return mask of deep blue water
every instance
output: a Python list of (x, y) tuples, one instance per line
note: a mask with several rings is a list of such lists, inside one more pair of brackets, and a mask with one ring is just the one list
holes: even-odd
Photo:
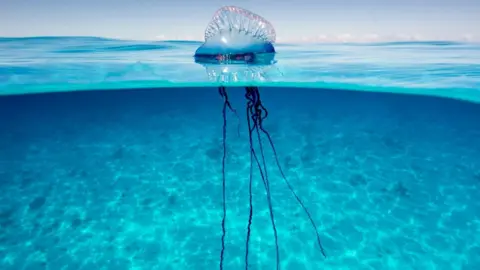
[[(222, 100), (216, 88), (176, 88), (112, 91), (94, 91), (0, 96), (0, 268), (5, 270), (32, 269), (217, 269), (221, 244), (221, 221)], [(480, 268), (480, 113), (479, 104), (436, 97), (318, 89), (267, 88), (261, 87), (262, 101), (270, 113), (264, 124), (274, 140), (281, 163), (289, 180), (317, 223), (327, 259), (321, 257), (311, 225), (275, 168), (272, 151), (265, 149), (283, 269), (452, 269), (475, 270)], [(249, 149), (243, 88), (228, 88), (232, 105), (240, 115), (240, 134), (236, 133), (239, 119), (228, 113), (227, 138), (227, 208), (225, 269), (243, 269), (248, 208)], [(274, 269), (274, 242), (263, 185), (256, 169), (253, 189), (254, 211), (250, 249), (250, 269)]]

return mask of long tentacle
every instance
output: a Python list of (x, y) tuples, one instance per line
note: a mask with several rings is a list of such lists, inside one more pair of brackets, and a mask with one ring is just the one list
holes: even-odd
[(251, 136), (253, 128), (250, 119), (250, 101), (247, 106), (247, 110), (246, 111), (248, 127), (249, 131), (250, 153), (250, 162), (249, 185), (249, 216), (247, 228), (246, 244), (245, 265), (245, 270), (248, 270), (249, 266), (248, 260), (249, 254), (249, 245), (251, 232), (251, 228), (253, 215), (253, 200), (252, 191), (253, 169), (253, 155), (252, 136)]
[[(247, 110), (250, 112), (250, 118), (248, 118), (249, 124), (251, 118), (253, 122), (253, 126), (252, 129), (249, 129), (249, 134), (251, 153), (254, 157), (259, 168), (261, 174), (262, 180), (264, 184), (267, 196), (267, 199), (272, 227), (274, 233), (276, 253), (276, 270), (280, 269), (280, 260), (278, 240), (278, 235), (275, 223), (274, 213), (271, 198), (270, 188), (263, 149), (263, 145), (261, 141), (259, 129), (259, 122), (262, 116), (256, 105), (259, 101), (258, 96), (252, 87), (247, 87), (246, 90), (247, 90), (246, 97), (248, 101)], [(253, 143), (252, 134), (256, 130), (258, 142), (260, 147), (260, 153), (262, 158), (263, 170), (259, 160), (253, 147)]]
[(222, 197), (223, 213), (221, 227), (222, 225), (222, 236), (221, 240), (222, 244), (220, 256), (220, 264), (219, 266), (220, 270), (223, 270), (223, 266), (225, 247), (225, 241), (226, 231), (225, 227), (226, 217), (226, 179), (225, 172), (226, 150), (226, 133), (227, 123), (226, 110), (229, 105), (228, 97), (226, 91), (224, 87), (219, 87), (219, 94), (224, 98), (224, 103), (222, 111), (223, 119), (223, 146), (222, 169)]
[(275, 147), (271, 138), (270, 134), (263, 129), (263, 127), (259, 127), (262, 131), (267, 137), (274, 153), (275, 158), (277, 166), (279, 170), (284, 181), (291, 192), (294, 196), (297, 201), (301, 206), (308, 217), (315, 231), (318, 245), (323, 256), (326, 258), (326, 253), (321, 242), (317, 226), (308, 210), (302, 201), (299, 197), (294, 190), (292, 186), (286, 177), (280, 165), (277, 155)]
[(259, 119), (258, 127), (267, 137), (270, 145), (274, 154), (276, 164), (284, 181), (291, 192), (294, 196), (297, 201), (301, 206), (308, 217), (316, 234), (317, 242), (319, 246), (320, 250), (322, 254), (325, 258), (327, 257), (325, 251), (321, 242), (316, 223), (314, 222), (312, 217), (310, 213), (302, 201), (296, 193), (285, 175), (278, 159), (277, 152), (272, 139), (268, 131), (265, 130), (263, 126), (263, 120), (268, 116), (268, 112), (261, 102), (260, 99), (260, 95), (258, 91), (258, 88), (254, 87), (254, 91), (256, 92), (258, 97), (258, 101), (259, 101), (257, 105), (259, 109), (265, 112), (264, 116)]
[(224, 86), (220, 86), (222, 87), (219, 87), (219, 92), (220, 94), (224, 99), (225, 104), (231, 112), (233, 112), (236, 117), (238, 121), (237, 130), (237, 135), (239, 138), (240, 134), (240, 119), (238, 114), (236, 110), (232, 107), (227, 94), (226, 90)]
[(277, 270), (279, 269), (280, 261), (279, 249), (278, 238), (278, 233), (276, 228), (274, 212), (271, 199), (270, 185), (269, 183), (267, 170), (266, 165), (263, 148), (263, 144), (260, 137), (260, 133), (258, 129), (258, 127), (256, 130), (258, 142), (260, 147), (260, 151), (262, 159), (263, 166), (265, 174), (265, 187), (267, 191), (267, 199), (269, 210), (270, 218), (274, 235), (276, 252), (276, 258)]

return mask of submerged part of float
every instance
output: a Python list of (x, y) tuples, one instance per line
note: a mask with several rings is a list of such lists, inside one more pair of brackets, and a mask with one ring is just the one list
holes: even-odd
[(274, 65), (269, 64), (261, 65), (262, 64), (249, 65), (245, 64), (241, 65), (233, 65), (229, 64), (227, 65), (216, 63), (199, 63), (204, 67), (210, 82), (223, 84), (227, 84), (230, 86), (239, 85), (243, 86), (244, 85), (258, 84), (276, 81), (284, 74)]
[(201, 62), (242, 63), (260, 63), (265, 64), (265, 61), (271, 61), (274, 57), (264, 57), (263, 54), (275, 54), (274, 42), (276, 38), (276, 34), (272, 24), (262, 17), (254, 13), (242, 8), (233, 6), (225, 6), (216, 11), (207, 27), (205, 31), (205, 42), (195, 51), (195, 62)]

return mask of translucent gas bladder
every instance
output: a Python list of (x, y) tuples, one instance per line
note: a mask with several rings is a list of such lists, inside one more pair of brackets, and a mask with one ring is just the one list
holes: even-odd
[(265, 61), (273, 62), (272, 57), (259, 56), (262, 54), (275, 54), (274, 42), (276, 38), (276, 34), (272, 24), (262, 17), (252, 12), (239, 7), (231, 6), (225, 6), (216, 11), (208, 25), (205, 31), (205, 42), (195, 51), (195, 58), (197, 62), (247, 63), (259, 63), (266, 64)]

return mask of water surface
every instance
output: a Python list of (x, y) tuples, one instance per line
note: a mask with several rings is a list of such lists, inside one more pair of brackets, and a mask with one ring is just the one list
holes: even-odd
[(79, 90), (80, 89), (108, 89), (154, 87), (180, 87), (217, 85), (221, 83), (227, 85), (242, 85), (255, 83), (255, 85), (364, 90), (439, 95), (476, 101), (480, 101), (480, 44), (448, 42), (402, 42), (359, 44), (277, 44), (276, 65), (250, 67), (226, 66), (203, 66), (193, 62), (193, 52), (202, 43), (193, 41), (160, 41), (154, 42), (117, 40), (89, 37), (34, 37), (32, 38), (0, 38), (0, 94)]

